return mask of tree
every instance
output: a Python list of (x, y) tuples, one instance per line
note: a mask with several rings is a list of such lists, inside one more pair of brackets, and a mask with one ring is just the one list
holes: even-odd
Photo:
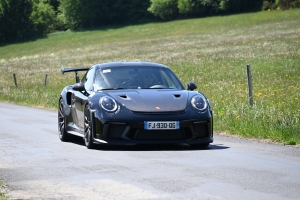
[(298, 8), (300, 8), (300, 0), (264, 0), (263, 3), (262, 10), (266, 10), (271, 9), (269, 10), (281, 9)]
[(30, 0), (0, 0), (0, 28), (1, 26), (0, 33), (0, 44), (6, 44), (13, 41), (18, 41), (23, 39), (28, 38), (32, 35), (33, 25), (30, 19), (30, 17), (32, 10), (32, 1)]
[(257, 11), (261, 10), (263, 4), (263, 0), (221, 0), (220, 5), (220, 9), (224, 11), (226, 13), (235, 13), (250, 12)]
[(219, 9), (220, 0), (178, 0), (178, 5), (179, 13), (186, 16), (195, 17), (206, 16), (213, 15), (217, 13)]
[(281, 9), (297, 8), (300, 8), (300, 0), (276, 0), (275, 3), (275, 5), (279, 7)]
[(147, 9), (150, 5), (150, 1), (138, 0), (113, 0), (115, 1), (107, 0), (88, 0), (90, 1), (82, 0), (59, 0), (60, 4), (59, 9), (63, 16), (65, 21), (69, 28), (74, 29), (84, 28), (97, 27), (105, 25), (109, 25), (122, 24), (130, 22), (133, 20), (140, 20), (149, 16)]
[(47, 0), (33, 0), (32, 11), (31, 16), (30, 14), (30, 19), (34, 25), (34, 31), (38, 34), (44, 34), (48, 33), (57, 29), (58, 20), (54, 9)]
[(164, 20), (168, 20), (175, 19), (178, 15), (179, 14), (178, 9), (178, 5), (177, 0), (150, 0), (151, 4), (151, 6), (147, 10), (155, 16)]

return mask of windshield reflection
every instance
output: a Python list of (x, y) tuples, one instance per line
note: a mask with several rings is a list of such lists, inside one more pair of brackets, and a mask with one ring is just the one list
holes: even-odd
[(184, 89), (181, 83), (171, 70), (167, 68), (149, 67), (150, 68), (142, 67), (114, 67), (110, 68), (108, 67), (106, 68), (102, 68), (96, 71), (96, 76), (94, 82), (94, 89), (98, 91), (101, 90), (105, 90), (128, 89), (180, 89), (180, 90)]

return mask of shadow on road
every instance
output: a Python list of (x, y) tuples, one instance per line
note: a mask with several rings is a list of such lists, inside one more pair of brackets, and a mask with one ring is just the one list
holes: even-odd
[(115, 146), (109, 145), (105, 146), (99, 145), (95, 148), (96, 150), (109, 151), (188, 151), (207, 150), (221, 150), (229, 148), (229, 147), (221, 145), (215, 145), (211, 144), (207, 147), (196, 146), (182, 145), (172, 145), (166, 144), (168, 145), (164, 145), (160, 144), (162, 145), (145, 145), (125, 146)]
[[(189, 146), (191, 145), (183, 144), (172, 144), (174, 145), (166, 144), (162, 144), (156, 145), (158, 144), (149, 145), (151, 144), (141, 145), (128, 146), (124, 145), (96, 145), (96, 147), (92, 150), (113, 151), (186, 151), (207, 150), (222, 150), (230, 148), (231, 147), (226, 146), (223, 144), (216, 144), (212, 143), (207, 147), (203, 147), (195, 145)], [(85, 146), (84, 142), (82, 138), (76, 138), (70, 142), (78, 145)]]

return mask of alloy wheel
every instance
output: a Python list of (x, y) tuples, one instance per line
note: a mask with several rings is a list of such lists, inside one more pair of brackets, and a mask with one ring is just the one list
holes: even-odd
[(92, 138), (92, 137), (91, 120), (89, 106), (86, 106), (84, 114), (84, 139), (86, 147), (89, 149), (93, 148), (94, 146)]
[(58, 111), (58, 127), (59, 137), (61, 141), (67, 141), (68, 139), (68, 135), (65, 128), (66, 128), (65, 125), (65, 115), (63, 101), (64, 100), (60, 99)]

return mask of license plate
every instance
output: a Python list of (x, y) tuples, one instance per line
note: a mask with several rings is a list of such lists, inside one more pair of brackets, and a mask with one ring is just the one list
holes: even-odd
[(144, 124), (144, 129), (147, 130), (165, 130), (178, 129), (180, 128), (180, 124), (179, 121), (145, 121)]

